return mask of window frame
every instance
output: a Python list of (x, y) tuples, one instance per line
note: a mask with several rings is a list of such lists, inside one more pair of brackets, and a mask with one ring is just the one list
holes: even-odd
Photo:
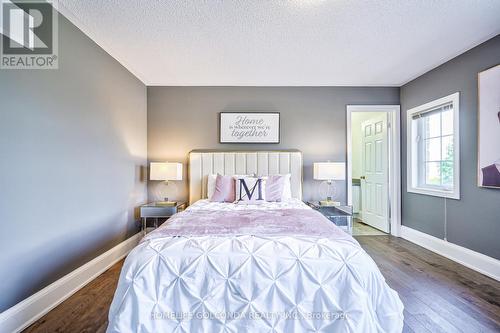
[[(459, 112), (460, 108), (459, 103), (459, 92), (440, 98), (414, 108), (407, 110), (407, 179), (407, 192), (460, 200), (460, 133)], [(453, 114), (453, 145), (454, 149), (453, 160), (453, 188), (449, 191), (443, 186), (430, 185), (428, 186), (421, 186), (419, 182), (421, 175), (424, 171), (420, 168), (422, 156), (422, 146), (416, 141), (420, 131), (416, 129), (417, 125), (413, 123), (413, 115), (432, 109), (434, 109), (446, 104), (452, 104)]]

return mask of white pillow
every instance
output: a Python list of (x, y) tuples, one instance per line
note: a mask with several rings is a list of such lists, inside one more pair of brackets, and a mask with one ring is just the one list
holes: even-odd
[[(235, 196), (236, 202), (244, 202), (253, 203), (261, 201), (261, 202), (265, 201), (265, 189), (266, 181), (265, 177), (238, 176), (234, 176), (236, 180), (235, 183)], [(244, 181), (249, 191), (252, 196), (253, 197), (249, 198), (242, 184), (240, 183)], [(258, 191), (259, 189), (256, 183), (260, 180), (260, 186), (261, 196), (259, 201), (259, 196)]]
[(282, 201), (293, 198), (292, 197), (291, 188), (291, 174), (284, 174), (285, 178), (284, 187), (282, 197)]
[(217, 175), (218, 174), (209, 174), (207, 178), (207, 198), (210, 199), (213, 195), (215, 191), (215, 186)]

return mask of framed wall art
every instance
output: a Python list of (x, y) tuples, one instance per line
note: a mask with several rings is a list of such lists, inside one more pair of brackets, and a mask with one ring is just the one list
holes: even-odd
[(478, 74), (478, 186), (500, 189), (500, 64), (479, 73)]
[(220, 118), (219, 124), (220, 134), (220, 143), (280, 143), (280, 112), (221, 112), (219, 116)]

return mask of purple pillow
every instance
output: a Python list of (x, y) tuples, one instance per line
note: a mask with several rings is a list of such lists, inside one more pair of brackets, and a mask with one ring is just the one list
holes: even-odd
[(265, 197), (266, 201), (271, 202), (278, 202), (282, 201), (282, 197), (284, 189), (285, 181), (285, 176), (279, 175), (273, 175), (267, 177), (265, 189)]
[(215, 183), (215, 189), (210, 201), (215, 202), (235, 202), (235, 179), (231, 176), (227, 176), (217, 175)]

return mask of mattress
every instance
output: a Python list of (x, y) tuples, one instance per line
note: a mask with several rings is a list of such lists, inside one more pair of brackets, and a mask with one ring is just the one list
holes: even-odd
[(131, 252), (125, 261), (110, 310), (108, 332), (352, 332), (401, 332), (403, 325), (403, 306), (396, 292), (390, 288), (374, 262), (355, 240), (321, 215), (298, 200), (291, 199), (285, 202), (250, 205), (213, 203), (203, 200), (199, 201), (183, 212), (177, 214), (161, 227), (146, 236)]

